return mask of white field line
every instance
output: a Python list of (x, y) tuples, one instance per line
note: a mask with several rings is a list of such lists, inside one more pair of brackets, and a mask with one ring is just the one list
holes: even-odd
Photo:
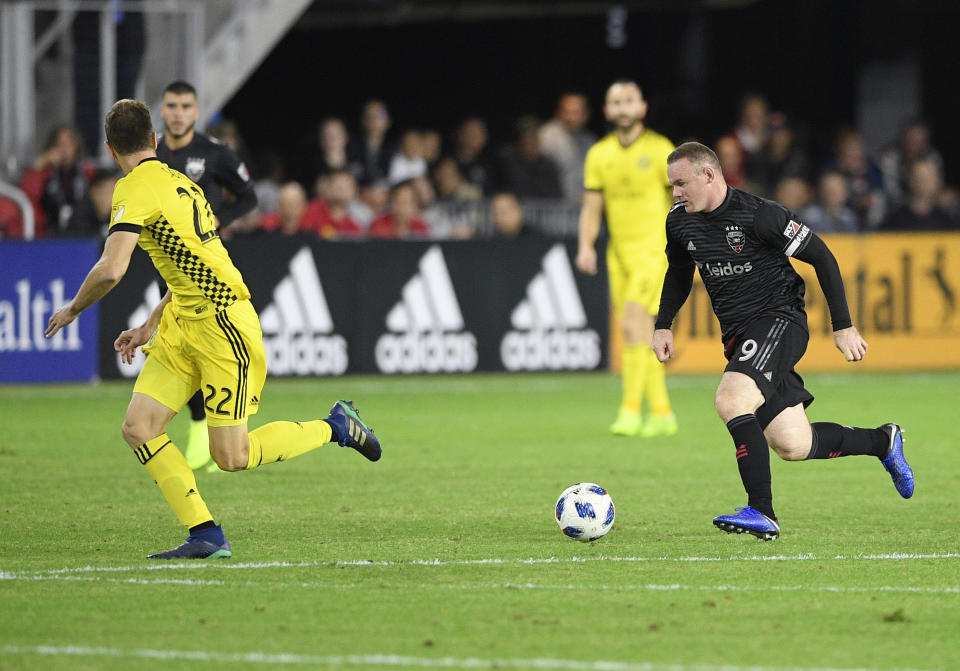
[(418, 657), (384, 654), (348, 655), (318, 655), (291, 653), (266, 653), (258, 652), (232, 653), (180, 650), (130, 649), (60, 645), (26, 646), (4, 645), (0, 650), (4, 654), (34, 655), (57, 657), (102, 657), (232, 663), (282, 665), (372, 666), (426, 668), (493, 669), (497, 668), (554, 669), (573, 671), (877, 671), (876, 669), (858, 668), (759, 666), (716, 665), (708, 664), (669, 664), (608, 661), (581, 661), (545, 658), (536, 658)]
[(417, 559), (392, 561), (360, 560), (289, 562), (278, 561), (264, 562), (178, 562), (174, 563), (160, 562), (148, 564), (124, 566), (97, 566), (69, 567), (36, 571), (0, 571), (0, 580), (21, 579), (25, 577), (77, 573), (156, 571), (171, 570), (240, 570), (249, 569), (331, 567), (371, 567), (422, 566), (427, 567), (487, 565), (524, 565), (605, 562), (643, 563), (648, 562), (754, 562), (833, 561), (894, 561), (959, 559), (960, 553), (940, 553), (918, 554), (893, 553), (889, 554), (863, 554), (824, 556), (809, 554), (756, 556), (668, 557), (642, 557), (636, 556), (620, 557), (598, 556), (594, 557), (548, 558), (486, 558), (461, 560)]
[[(960, 594), (960, 585), (948, 586), (898, 586), (888, 585), (855, 587), (818, 585), (692, 585), (675, 583), (669, 584), (633, 584), (615, 585), (582, 583), (578, 584), (520, 583), (445, 583), (432, 582), (418, 584), (400, 583), (396, 586), (401, 589), (476, 591), (540, 590), (549, 591), (651, 591), (655, 592), (676, 591), (732, 592), (791, 592)], [(274, 587), (280, 584), (288, 585), (279, 581), (228, 581), (212, 579), (116, 578), (94, 575), (45, 575), (17, 576), (9, 574), (0, 574), (0, 580), (25, 581), (103, 582), (121, 584), (232, 587)], [(289, 584), (293, 587), (342, 590), (369, 589), (370, 585), (365, 583), (355, 583), (308, 581), (302, 581)]]

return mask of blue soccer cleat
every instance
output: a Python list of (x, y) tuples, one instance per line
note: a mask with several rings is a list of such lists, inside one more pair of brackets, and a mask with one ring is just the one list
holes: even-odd
[(223, 535), (221, 527), (217, 526), (197, 533), (202, 535), (190, 535), (185, 542), (177, 547), (165, 552), (149, 555), (147, 559), (206, 559), (227, 558), (232, 556), (230, 545)]
[(913, 472), (906, 460), (903, 453), (903, 441), (901, 428), (896, 423), (887, 423), (879, 428), (890, 434), (890, 441), (887, 454), (881, 461), (884, 467), (890, 474), (898, 493), (904, 498), (910, 498), (914, 491), (914, 477)]
[(334, 405), (326, 419), (333, 429), (333, 438), (339, 445), (355, 449), (370, 461), (378, 461), (381, 456), (381, 445), (373, 430), (366, 425), (360, 418), (358, 412), (351, 401), (340, 400)]
[(736, 508), (737, 513), (733, 515), (722, 515), (714, 518), (713, 523), (717, 528), (729, 533), (749, 533), (761, 540), (776, 540), (780, 533), (780, 528), (777, 522), (756, 510), (748, 506)]

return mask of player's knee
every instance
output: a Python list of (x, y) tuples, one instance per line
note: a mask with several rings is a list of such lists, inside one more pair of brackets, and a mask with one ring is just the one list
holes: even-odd
[(239, 436), (223, 435), (215, 433), (211, 436), (210, 451), (213, 460), (222, 471), (238, 471), (247, 469), (249, 459), (249, 444), (244, 436), (242, 441)]
[(149, 427), (144, 423), (126, 416), (120, 429), (124, 439), (130, 447), (135, 448), (145, 443), (159, 434), (149, 432)]
[(810, 446), (809, 442), (804, 443), (798, 440), (786, 440), (788, 441), (771, 442), (770, 446), (781, 459), (788, 461), (798, 461), (805, 460), (809, 454), (810, 450)]
[(240, 456), (230, 452), (216, 451), (211, 450), (211, 455), (218, 468), (223, 471), (233, 472), (247, 469), (247, 457), (240, 458)]
[(756, 406), (742, 396), (736, 394), (724, 393), (718, 390), (715, 399), (715, 408), (719, 416), (726, 422), (736, 417), (754, 412)]

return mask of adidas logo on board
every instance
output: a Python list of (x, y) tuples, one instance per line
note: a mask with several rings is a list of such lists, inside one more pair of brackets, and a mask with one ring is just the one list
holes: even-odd
[(587, 327), (587, 319), (565, 248), (561, 243), (548, 250), (542, 261), (542, 269), (528, 284), (525, 298), (515, 308), (511, 316), (511, 323), (515, 330), (508, 331), (501, 342), (501, 358), (506, 370), (590, 370), (599, 365), (601, 357), (600, 337), (595, 331)]
[(403, 287), (400, 300), (386, 315), (386, 325), (389, 332), (380, 336), (375, 346), (375, 358), (378, 369), (383, 373), (454, 372), (470, 372), (476, 368), (478, 358), (476, 338), (473, 333), (467, 331), (448, 270), (440, 246), (431, 246), (419, 261), (418, 272)]
[(259, 313), (267, 359), (267, 369), (270, 375), (341, 375), (346, 371), (349, 361), (345, 337), (334, 333), (334, 325), (311, 250), (305, 246), (290, 259), (288, 275), (275, 286), (273, 293), (273, 300)]

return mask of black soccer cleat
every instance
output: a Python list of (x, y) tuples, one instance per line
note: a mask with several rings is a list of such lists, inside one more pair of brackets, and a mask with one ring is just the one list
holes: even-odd
[(332, 427), (333, 439), (341, 446), (353, 448), (370, 461), (376, 461), (380, 459), (382, 450), (380, 443), (373, 430), (360, 419), (358, 412), (351, 401), (339, 400), (332, 408), (326, 420)]

